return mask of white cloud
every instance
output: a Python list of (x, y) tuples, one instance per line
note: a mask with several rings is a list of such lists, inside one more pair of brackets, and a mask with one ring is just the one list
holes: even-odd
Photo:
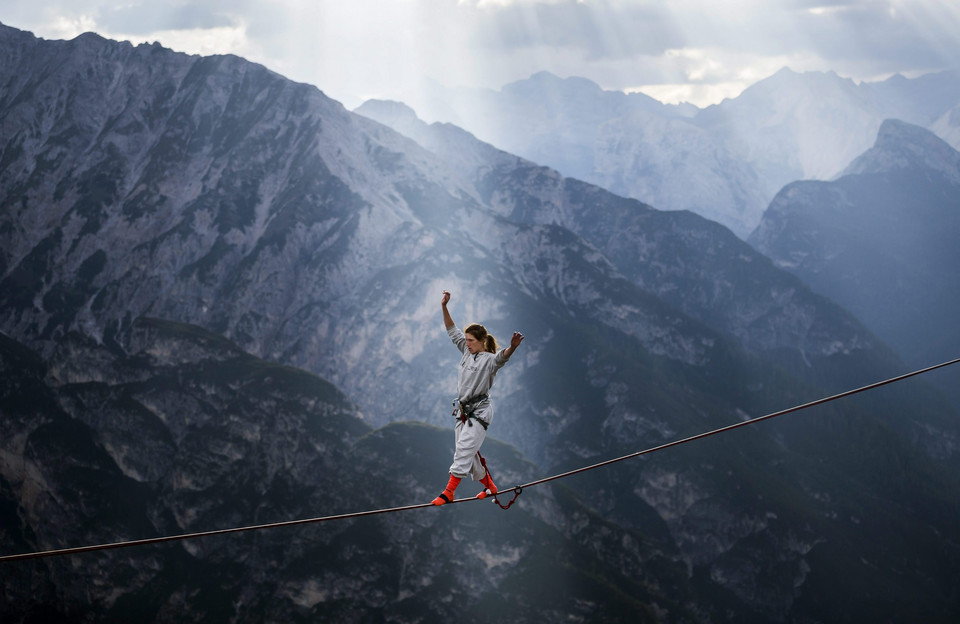
[(83, 33), (96, 30), (96, 21), (92, 16), (81, 14), (76, 16), (58, 15), (54, 16), (46, 31), (47, 38), (54, 39), (71, 39)]

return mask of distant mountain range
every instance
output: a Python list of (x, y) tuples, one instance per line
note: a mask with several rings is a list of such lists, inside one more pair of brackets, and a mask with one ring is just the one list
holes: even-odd
[[(8, 553), (425, 502), (443, 485), (452, 445), (449, 400), (455, 386), (455, 353), (443, 332), (438, 306), (441, 289), (451, 289), (456, 321), (482, 320), (501, 338), (520, 328), (528, 339), (497, 379), (498, 416), (485, 447), (504, 485), (594, 462), (790, 406), (905, 370), (902, 361), (857, 319), (719, 225), (689, 212), (664, 212), (492, 147), (453, 125), (422, 123), (401, 105), (374, 103), (356, 115), (320, 93), (236, 57), (189, 57), (152, 45), (130, 46), (88, 34), (63, 43), (0, 26), (0, 325), (1, 330), (0, 547)], [(724, 621), (948, 620), (960, 613), (953, 580), (960, 574), (958, 414), (939, 393), (917, 382), (583, 475), (525, 494), (509, 513), (481, 503), (319, 528), (34, 563), (0, 569), (7, 619), (246, 621), (445, 621), (456, 619), (539, 621)]]
[(741, 95), (702, 110), (692, 106), (666, 106), (644, 95), (607, 91), (583, 78), (562, 79), (545, 72), (495, 90), (448, 88), (435, 84), (417, 99), (407, 102), (422, 120), (454, 123), (496, 146), (624, 196), (636, 198), (663, 210), (690, 210), (725, 225), (745, 239), (756, 226), (769, 202), (784, 185), (800, 179), (829, 179), (839, 174), (851, 160), (870, 147), (882, 121), (891, 117), (930, 128), (960, 149), (960, 73), (944, 72), (909, 80), (899, 75), (878, 83), (855, 83), (831, 73), (810, 72), (799, 74), (786, 68), (746, 89)]
[[(960, 153), (929, 131), (901, 121), (889, 120), (881, 126), (875, 145), (855, 160), (838, 179), (829, 182), (803, 181), (786, 186), (776, 197), (749, 241), (781, 267), (793, 273), (820, 292), (846, 307), (913, 365), (918, 366), (960, 357), (960, 328), (955, 319), (960, 305), (960, 245), (956, 242), (960, 229)], [(943, 386), (960, 403), (958, 384), (946, 377)]]

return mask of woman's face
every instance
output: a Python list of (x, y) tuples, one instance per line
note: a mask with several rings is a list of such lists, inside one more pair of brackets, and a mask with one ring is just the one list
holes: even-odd
[(482, 342), (477, 339), (474, 335), (470, 333), (466, 333), (465, 336), (466, 342), (466, 346), (470, 354), (475, 354), (483, 350), (483, 346)]

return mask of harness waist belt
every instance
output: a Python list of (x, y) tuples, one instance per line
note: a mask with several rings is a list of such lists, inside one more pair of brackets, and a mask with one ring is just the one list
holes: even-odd
[(489, 398), (487, 394), (483, 394), (472, 397), (465, 401), (457, 401), (463, 410), (471, 412), (475, 409), (476, 405), (485, 400)]
[(454, 409), (452, 415), (463, 422), (467, 422), (468, 426), (472, 426), (472, 420), (476, 420), (486, 430), (490, 423), (476, 416), (474, 413), (478, 405), (484, 400), (489, 398), (487, 394), (483, 394), (471, 398), (466, 401), (461, 401), (458, 399), (453, 400)]

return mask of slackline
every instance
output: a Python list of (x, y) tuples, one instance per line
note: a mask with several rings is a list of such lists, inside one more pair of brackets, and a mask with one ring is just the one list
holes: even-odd
[[(432, 503), (419, 504), (335, 515), (183, 534), (77, 547), (0, 556), (0, 562), (8, 562), (123, 548), (236, 533), (340, 520), (435, 507)], [(499, 490), (495, 496), (514, 492), (514, 500), (524, 489), (669, 448), (677, 446), (791, 413), (840, 399), (958, 363), (960, 358), (952, 360), (793, 407), (754, 418), (629, 454), (513, 487)], [(454, 499), (446, 505), (480, 500), (474, 497)]]

